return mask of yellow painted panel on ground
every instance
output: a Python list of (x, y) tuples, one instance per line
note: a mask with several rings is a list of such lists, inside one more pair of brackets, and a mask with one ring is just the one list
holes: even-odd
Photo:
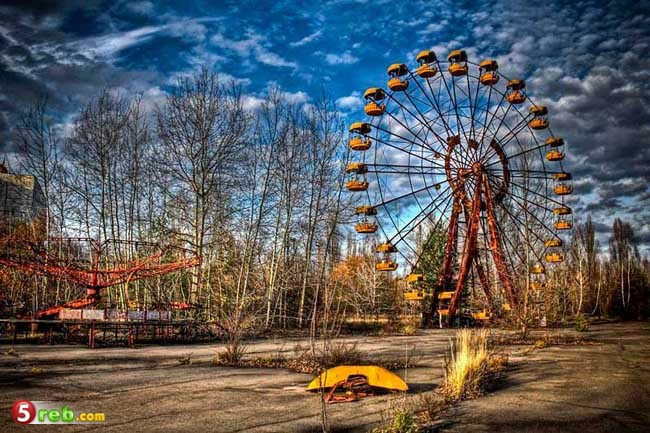
[(357, 375), (365, 377), (369, 385), (373, 387), (404, 391), (408, 391), (408, 385), (396, 374), (382, 367), (373, 365), (362, 365), (358, 366), (352, 365), (344, 365), (328, 369), (310, 383), (307, 388), (308, 391), (316, 390), (322, 388), (330, 388), (339, 382), (347, 380), (348, 377)]

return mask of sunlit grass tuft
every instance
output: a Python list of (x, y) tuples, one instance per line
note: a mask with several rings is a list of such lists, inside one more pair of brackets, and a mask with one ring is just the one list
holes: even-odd
[(442, 387), (443, 394), (450, 400), (459, 400), (475, 397), (483, 393), (488, 380), (494, 373), (503, 370), (507, 361), (505, 357), (494, 355), (490, 350), (488, 344), (488, 330), (471, 330), (465, 329), (458, 332), (455, 341), (451, 340), (449, 353), (445, 360), (445, 381)]

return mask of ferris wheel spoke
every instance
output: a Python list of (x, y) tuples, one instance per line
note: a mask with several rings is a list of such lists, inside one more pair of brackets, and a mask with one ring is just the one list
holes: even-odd
[[(484, 127), (483, 132), (480, 143), (483, 147), (485, 139), (485, 135), (492, 125), (492, 124), (497, 116), (497, 114), (502, 108), (502, 104), (505, 99), (506, 95), (507, 94), (499, 92), (501, 93), (501, 97), (497, 106), (493, 112), (489, 113), (489, 109), (486, 113), (486, 118), (484, 122)], [(503, 119), (506, 116), (511, 105), (509, 104), (502, 116)], [(491, 115), (488, 122), (488, 117), (490, 113)]]
[[(436, 149), (427, 144), (424, 140), (420, 138), (418, 134), (402, 122), (395, 116), (391, 113), (387, 111), (386, 114), (390, 117), (414, 137), (418, 138), (419, 144), (414, 140), (410, 140), (395, 133), (384, 128), (377, 126), (376, 128), (379, 130), (396, 136), (403, 140), (407, 141), (412, 144), (432, 152), (435, 154), (439, 153)], [(402, 107), (402, 104), (397, 103)], [(461, 161), (455, 161), (459, 163)]]
[[(444, 170), (440, 170), (440, 167), (434, 166), (424, 166), (422, 163), (419, 167), (412, 164), (397, 164), (375, 163), (365, 163), (366, 167), (371, 167), (368, 171), (369, 173), (376, 172), (382, 172), (398, 174), (409, 173), (422, 173), (443, 175), (445, 174)], [(411, 172), (409, 171), (414, 169), (419, 169), (419, 172)], [(425, 161), (421, 158), (417, 158), (422, 162)]]
[[(413, 182), (413, 176), (408, 175), (410, 176), (407, 176), (411, 190), (415, 189)], [(417, 194), (414, 197), (417, 204), (421, 211), (422, 209), (423, 211), (423, 207)], [(428, 194), (432, 201), (432, 202), (436, 200), (435, 199), (431, 194), (429, 190), (426, 190)], [(422, 164), (424, 160), (420, 159), (420, 163)], [(411, 161), (410, 162), (411, 158), (409, 155), (409, 166)], [(425, 181), (425, 186), (429, 186), (428, 185)], [(423, 176), (426, 180), (426, 176), (423, 175)]]
[(429, 80), (425, 79), (430, 92), (431, 92), (431, 97), (426, 91), (417, 78), (412, 73), (411, 76), (416, 83), (431, 105), (431, 107), (435, 110), (445, 129), (449, 136), (450, 129), (443, 115), (434, 92), (432, 88)]
[(499, 128), (494, 132), (494, 138), (504, 146), (506, 144), (516, 137), (516, 135), (528, 127), (529, 117), (523, 117), (514, 127), (508, 128), (508, 133), (501, 137), (497, 137)]
[[(391, 174), (399, 175), (406, 174), (417, 174), (440, 175), (445, 175), (444, 171), (418, 170), (418, 167), (416, 166), (407, 167), (406, 170), (402, 170), (401, 167), (395, 166), (393, 167), (389, 166), (385, 166), (385, 167), (372, 170), (371, 168), (366, 172), (370, 173)], [(395, 169), (390, 170), (394, 167)]]
[[(439, 185), (440, 183), (437, 184), (423, 187), (416, 190), (413, 190), (409, 192), (396, 197), (391, 198), (387, 200), (384, 200), (380, 203), (373, 206), (375, 207), (384, 207), (387, 205), (402, 199), (427, 190), (431, 188), (435, 188), (435, 185)], [(450, 190), (451, 186), (448, 184), (438, 195), (438, 197)]]
[[(511, 220), (515, 229), (525, 241), (527, 237), (521, 229), (519, 224), (520, 224), (510, 211), (506, 207), (501, 207), (505, 212)], [(504, 236), (504, 238), (508, 240), (509, 245), (523, 264), (527, 264), (528, 260), (521, 256), (520, 248), (516, 248), (512, 243), (509, 238), (509, 236)], [(541, 263), (542, 261), (535, 248), (530, 248), (530, 249), (537, 260)], [(497, 220), (497, 224), (500, 228), (499, 222)], [(503, 234), (508, 233), (502, 231)], [(501, 228), (498, 229), (502, 230)]]
[(513, 181), (512, 184), (531, 193), (544, 199), (560, 206), (563, 206), (563, 203), (556, 200), (546, 195), (542, 194), (516, 182)]
[[(401, 229), (397, 229), (396, 233), (390, 238), (389, 242), (391, 242), (398, 237), (402, 240), (407, 236), (418, 226), (431, 215), (434, 211), (439, 210), (440, 204), (444, 202), (449, 202), (449, 198), (453, 195), (450, 193), (445, 196), (442, 202), (435, 204), (435, 202), (431, 203), (414, 216), (409, 222), (403, 225)], [(405, 229), (407, 233), (402, 233)]]
[[(453, 104), (454, 109), (458, 126), (459, 132), (463, 132), (462, 133), (467, 144), (469, 141), (463, 122), (461, 122), (459, 113), (458, 109), (458, 105), (456, 91), (457, 86), (456, 85), (456, 81), (452, 78)], [(470, 164), (469, 156), (465, 153), (461, 153), (462, 156), (466, 164)], [(465, 119), (466, 117), (464, 114), (463, 116)]]
[[(429, 184), (435, 185), (436, 184), (438, 179), (437, 175), (433, 177), (429, 175), (425, 175), (423, 172), (422, 177), (422, 182), (423, 180), (425, 186), (429, 186)], [(427, 189), (426, 191), (431, 201), (435, 201), (436, 199), (432, 193), (431, 189)], [(422, 171), (424, 167), (424, 160), (420, 159), (420, 167)], [(443, 178), (443, 179), (447, 177), (444, 174), (439, 176)]]
[[(506, 159), (510, 160), (535, 150), (539, 150), (547, 145), (544, 143), (537, 146), (527, 149), (515, 154), (511, 155), (506, 155)], [(485, 164), (485, 167), (489, 167), (491, 166), (499, 163), (499, 161), (489, 163)]]
[[(520, 195), (509, 189), (508, 195), (511, 195), (530, 204), (533, 204), (538, 207), (548, 212), (552, 212), (553, 210), (549, 208), (545, 205), (543, 205), (534, 200), (527, 199), (527, 198)], [(546, 196), (540, 193), (535, 192), (532, 190), (525, 188), (521, 185), (513, 182), (512, 184), (531, 193), (548, 200)]]
[[(384, 113), (387, 115), (397, 123), (414, 137), (418, 139), (419, 143), (417, 145), (425, 148), (433, 152), (436, 150), (418, 136), (420, 135), (417, 134), (401, 121), (392, 113), (389, 110)], [(407, 140), (411, 142), (411, 143), (416, 144), (414, 139), (412, 140)], [(376, 129), (385, 130), (379, 128)]]
[[(506, 210), (506, 213), (513, 223), (512, 224), (528, 246), (529, 252), (531, 252), (537, 261), (539, 263), (543, 263), (543, 256), (538, 253), (538, 248), (533, 247), (528, 239), (532, 237), (535, 239), (531, 242), (535, 242), (535, 240), (541, 244), (542, 244), (548, 239), (543, 239), (537, 232), (536, 230), (525, 230), (533, 235), (528, 237), (520, 227), (526, 227), (526, 222), (516, 217), (513, 212)], [(527, 259), (522, 261), (526, 263)]]
[[(436, 138), (441, 144), (446, 145), (446, 141), (432, 128), (430, 126), (427, 119), (426, 119), (417, 106), (413, 101), (408, 93), (406, 93), (406, 96), (409, 100), (418, 113), (422, 122), (423, 126), (427, 128), (431, 132), (433, 133)], [(389, 98), (400, 106), (401, 109), (408, 113), (412, 116), (417, 119), (418, 115), (413, 114), (409, 109), (404, 106), (400, 101), (391, 94), (389, 94)]]
[(449, 97), (450, 102), (453, 106), (458, 128), (458, 133), (462, 132), (464, 136), (466, 142), (468, 141), (467, 136), (465, 132), (459, 119), (459, 115), (458, 111), (456, 94), (455, 89), (455, 80), (451, 77), (453, 91), (449, 89), (449, 86), (446, 79), (442, 69), (439, 61), (437, 61), (438, 70), (440, 71), (441, 78), (445, 88)]
[[(474, 141), (476, 138), (475, 122), (476, 111), (478, 107), (479, 101), (479, 95), (480, 85), (475, 85), (476, 89), (474, 97), (474, 102), (472, 105), (471, 92), (471, 84), (469, 78), (470, 78), (469, 73), (466, 77), (469, 97), (471, 110), (470, 109), (471, 127), (470, 132), (470, 136)], [(478, 147), (472, 149), (472, 157), (475, 159), (477, 155)]]
[(542, 174), (534, 174), (534, 173), (530, 175), (522, 174), (511, 174), (511, 178), (524, 179), (545, 180), (553, 180), (552, 173), (548, 172), (546, 175)]
[[(538, 216), (521, 203), (520, 204), (520, 200), (527, 204), (532, 203), (523, 200), (517, 196), (511, 194), (510, 197), (514, 203), (518, 205), (522, 210), (525, 214), (532, 216), (540, 225), (546, 229), (548, 233), (554, 234), (554, 230), (549, 227), (544, 221), (540, 220)], [(536, 231), (533, 231), (535, 236), (542, 242), (544, 242), (544, 239), (540, 237)]]
[[(429, 121), (422, 112), (409, 93), (406, 93), (406, 97), (418, 113), (423, 122), (426, 126), (428, 130), (434, 134), (436, 138), (442, 145), (443, 149), (448, 145), (446, 139), (439, 135), (431, 126)], [(443, 125), (447, 133), (449, 133), (449, 127), (443, 119)], [(440, 112), (435, 105), (432, 107), (440, 116)], [(406, 110), (411, 114), (410, 110)]]
[[(521, 173), (509, 173), (509, 178), (525, 179), (540, 180), (553, 180), (553, 173), (551, 172), (529, 173), (531, 174)], [(490, 175), (503, 180), (503, 174), (505, 174), (505, 171), (492, 169), (487, 170), (487, 172)]]
[[(502, 149), (505, 149), (506, 145), (511, 141), (516, 138), (519, 133), (524, 130), (528, 127), (528, 122), (526, 118), (525, 118), (512, 128), (508, 128), (508, 133), (501, 138), (497, 138), (498, 131), (501, 126), (501, 124), (493, 134), (493, 139), (497, 141)], [(489, 147), (487, 151), (483, 153), (480, 159), (482, 162), (487, 161), (491, 158), (497, 154), (493, 147)], [(535, 142), (538, 143), (537, 138), (533, 135)]]
[[(529, 169), (525, 170), (523, 169), (519, 169), (509, 168), (508, 170), (509, 172), (518, 176), (525, 176), (529, 174), (536, 175), (551, 175), (562, 173), (562, 171), (537, 170)], [(504, 169), (498, 168), (490, 168), (488, 172), (502, 172)]]
[[(446, 217), (446, 214), (449, 209), (449, 207), (453, 200), (447, 200), (445, 207), (442, 211), (440, 216), (433, 227), (430, 232), (430, 236), (425, 243), (422, 248), (423, 252), (425, 250), (432, 238), (437, 232), (442, 221), (449, 222), (449, 218)], [(423, 254), (420, 254), (413, 268), (414, 270), (417, 266)], [(444, 221), (443, 219), (444, 216)]]
[[(423, 209), (418, 212), (415, 217), (400, 229), (398, 227), (391, 215), (388, 216), (396, 230), (396, 232), (391, 238), (385, 233), (389, 243), (392, 243), (397, 246), (401, 241), (407, 248), (411, 250), (416, 257), (418, 256), (418, 251), (410, 245), (406, 238), (410, 233), (433, 213), (437, 208), (438, 210), (440, 204), (437, 204), (434, 208), (427, 212)], [(409, 227), (418, 217), (426, 212), (423, 218), (421, 218), (419, 222), (412, 227), (404, 234), (401, 233), (404, 229)], [(413, 269), (414, 264), (408, 259), (404, 253), (400, 252), (401, 255), (408, 261)], [(450, 195), (445, 200), (449, 202)], [(441, 215), (443, 218), (445, 210)], [(396, 237), (400, 240), (395, 241)], [(432, 202), (427, 207), (431, 206)]]
[[(496, 218), (495, 221), (497, 228), (501, 234), (502, 243), (502, 247), (506, 248), (506, 249), (509, 254), (505, 255), (508, 259), (510, 266), (510, 273), (515, 271), (516, 267), (513, 261), (513, 256), (515, 256), (521, 261), (519, 262), (525, 263), (526, 261), (524, 257), (522, 257), (520, 249), (516, 248), (509, 236), (508, 237), (508, 232), (503, 230), (501, 222)], [(487, 247), (491, 252), (492, 248)]]
[(481, 124), (482, 131), (480, 140), (478, 141), (479, 145), (479, 150), (477, 151), (482, 153), (483, 149), (483, 143), (487, 129), (488, 116), (490, 112), (490, 106), (492, 94), (493, 86), (489, 86), (487, 101), (484, 110), (485, 114), (485, 118)]
[[(444, 168), (444, 166), (440, 163), (420, 155), (414, 153), (410, 151), (400, 147), (388, 141), (375, 137), (375, 140), (380, 143), (397, 150), (405, 153), (412, 156), (422, 159), (440, 168)], [(415, 145), (419, 147), (416, 143), (410, 142), (406, 139), (398, 136), (398, 137), (412, 145)], [(382, 128), (376, 128), (387, 133), (391, 135), (396, 135)]]

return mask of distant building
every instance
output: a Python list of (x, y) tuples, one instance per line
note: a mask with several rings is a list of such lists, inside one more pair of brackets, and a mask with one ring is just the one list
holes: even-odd
[(8, 222), (11, 221), (32, 222), (35, 220), (45, 218), (46, 214), (46, 203), (44, 194), (35, 176), (31, 175), (16, 174), (10, 173), (5, 165), (0, 164), (0, 221)]

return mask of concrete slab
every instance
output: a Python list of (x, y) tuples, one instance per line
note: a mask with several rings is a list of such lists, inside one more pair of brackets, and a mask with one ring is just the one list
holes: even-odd
[[(152, 346), (135, 349), (122, 348), (88, 349), (77, 346), (17, 346), (13, 349), (20, 356), (4, 355), (10, 346), (0, 346), (0, 432), (28, 431), (36, 427), (16, 425), (10, 418), (10, 406), (18, 399), (59, 401), (84, 410), (106, 413), (107, 423), (67, 426), (65, 431), (138, 432), (299, 432), (320, 431), (320, 397), (303, 391), (312, 376), (279, 369), (251, 369), (216, 367), (209, 363), (222, 345), (194, 346)], [(524, 356), (522, 347), (509, 347), (514, 364), (502, 387), (489, 396), (461, 404), (453, 410), (444, 431), (574, 431), (586, 424), (591, 431), (638, 431), (650, 422), (647, 414), (650, 401), (650, 327), (647, 323), (596, 325), (592, 331), (582, 335), (600, 341), (597, 345), (559, 346), (538, 350)], [(449, 337), (453, 335), (454, 330), (429, 330), (414, 336), (360, 337), (340, 339), (358, 343), (360, 348), (374, 358), (405, 358), (408, 351), (415, 351), (420, 367), (398, 372), (411, 386), (412, 391), (407, 398), (417, 398), (419, 393), (432, 392), (442, 380), (441, 364)], [(388, 395), (368, 398), (358, 402), (326, 406), (332, 431), (366, 431), (381, 421), (395, 396)], [(297, 339), (257, 340), (249, 344), (248, 356), (270, 356), (280, 351), (292, 357), (295, 344), (307, 345), (309, 341)], [(61, 426), (38, 426), (40, 432), (61, 431)], [(181, 365), (177, 360), (189, 354), (193, 364)], [(599, 422), (607, 428), (598, 430)]]

